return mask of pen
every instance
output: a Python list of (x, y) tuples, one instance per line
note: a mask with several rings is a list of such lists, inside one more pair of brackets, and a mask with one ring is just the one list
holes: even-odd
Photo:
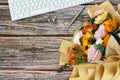
[(70, 23), (66, 31), (68, 30), (75, 21), (77, 18), (82, 12), (85, 8), (84, 6), (82, 9), (81, 8), (79, 12), (78, 12)]

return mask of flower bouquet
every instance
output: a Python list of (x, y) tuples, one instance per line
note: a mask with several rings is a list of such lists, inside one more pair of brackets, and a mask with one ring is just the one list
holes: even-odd
[(99, 5), (96, 4), (87, 11), (90, 17), (91, 18), (87, 21), (83, 23), (83, 27), (81, 29), (77, 29), (74, 34), (72, 41), (63, 40), (60, 47), (59, 51), (61, 52), (60, 55), (60, 59), (59, 64), (65, 66), (61, 69), (62, 71), (64, 67), (73, 66), (74, 68), (72, 73), (70, 77), (70, 80), (84, 80), (82, 79), (89, 80), (113, 80), (111, 79), (117, 80), (119, 79), (120, 67), (120, 61), (119, 63), (120, 56), (119, 58), (120, 50), (120, 32), (119, 28), (120, 22), (120, 16), (117, 10), (116, 12), (112, 5), (109, 1), (105, 1), (105, 2)]

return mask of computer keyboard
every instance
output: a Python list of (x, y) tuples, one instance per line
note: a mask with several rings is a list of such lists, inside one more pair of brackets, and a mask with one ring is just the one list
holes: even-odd
[(14, 21), (15, 20), (17, 20), (33, 16), (49, 12), (54, 11), (61, 9), (62, 9), (74, 6), (81, 4), (82, 4), (94, 1), (95, 0), (8, 0), (9, 4), (10, 11), (11, 15), (11, 19)]

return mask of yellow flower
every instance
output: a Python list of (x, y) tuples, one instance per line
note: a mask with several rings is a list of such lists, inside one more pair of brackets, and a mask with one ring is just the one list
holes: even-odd
[(105, 13), (101, 14), (96, 18), (95, 17), (95, 22), (93, 23), (98, 24), (99, 24), (106, 20), (107, 16), (108, 16), (108, 12), (103, 12)]
[(82, 40), (82, 44), (85, 55), (89, 54), (88, 53), (88, 49), (90, 48), (91, 44), (89, 44), (89, 40), (87, 39), (92, 38), (94, 38), (93, 34), (91, 32), (87, 32), (83, 37)]

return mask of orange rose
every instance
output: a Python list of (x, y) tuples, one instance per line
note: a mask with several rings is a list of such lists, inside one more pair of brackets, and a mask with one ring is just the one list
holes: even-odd
[(82, 30), (83, 35), (84, 34), (88, 32), (88, 31), (92, 31), (96, 29), (97, 29), (97, 25), (96, 24), (92, 24), (92, 25), (85, 26)]
[(117, 19), (113, 18), (112, 20), (110, 19), (106, 21), (102, 24), (104, 24), (104, 29), (109, 32), (111, 32), (115, 29), (117, 28), (118, 23)]
[(104, 37), (103, 42), (103, 46), (107, 46), (107, 44), (111, 35), (109, 34), (108, 34)]

